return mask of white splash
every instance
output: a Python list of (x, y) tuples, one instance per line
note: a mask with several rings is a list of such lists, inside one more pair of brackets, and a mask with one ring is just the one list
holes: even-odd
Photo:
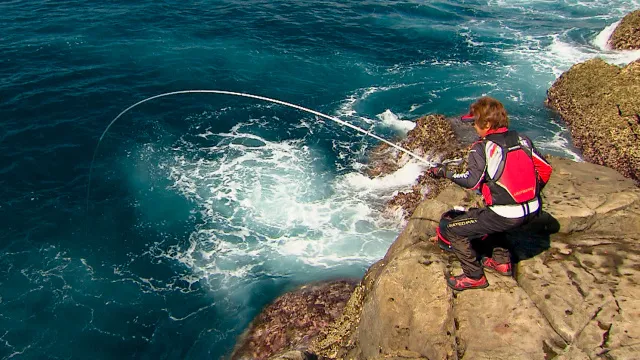
[[(640, 50), (627, 51), (611, 50), (607, 49), (606, 41), (602, 42), (604, 38), (608, 39), (607, 35), (597, 35), (593, 42), (594, 47), (567, 42), (559, 36), (554, 36), (550, 49), (550, 56), (558, 66), (554, 66), (554, 73), (557, 77), (564, 71), (568, 69), (571, 65), (589, 60), (598, 57), (609, 63), (619, 65), (625, 65), (635, 60), (640, 58)], [(609, 32), (606, 30), (600, 33), (601, 34)]]
[(604, 28), (594, 39), (593, 44), (601, 50), (606, 51), (612, 50), (608, 43), (609, 39), (619, 24), (620, 24), (621, 20), (614, 23)]
[(380, 177), (371, 178), (365, 175), (357, 173), (351, 173), (344, 176), (344, 179), (349, 187), (363, 191), (386, 190), (390, 190), (408, 187), (415, 183), (416, 179), (426, 170), (424, 165), (413, 161), (409, 161), (396, 172)]
[(156, 163), (167, 172), (171, 183), (169, 190), (180, 194), (193, 203), (201, 221), (188, 240), (168, 247), (157, 246), (149, 252), (160, 258), (171, 259), (190, 268), (190, 279), (205, 280), (217, 289), (224, 289), (226, 296), (243, 297), (241, 288), (254, 286), (256, 279), (317, 274), (320, 268), (340, 273), (359, 272), (383, 256), (399, 232), (401, 224), (383, 214), (385, 202), (398, 190), (410, 187), (421, 173), (421, 165), (410, 161), (395, 173), (374, 180), (356, 172), (336, 176), (318, 161), (323, 158), (301, 140), (272, 141), (244, 131), (240, 124), (227, 133), (215, 135), (205, 129), (192, 137), (199, 139), (196, 145), (185, 139), (169, 152), (158, 149), (145, 149), (144, 159)]
[[(375, 86), (359, 89), (342, 101), (340, 108), (335, 112), (338, 117), (346, 116), (357, 117), (364, 122), (368, 124), (372, 124), (373, 120), (357, 115), (359, 113), (354, 109), (357, 105), (367, 100), (371, 95), (394, 90), (415, 86), (421, 85), (421, 83), (413, 83), (409, 84), (395, 84), (387, 86)], [(410, 67), (414, 65), (409, 65)]]
[(382, 113), (377, 115), (378, 119), (382, 120), (382, 125), (399, 131), (404, 134), (411, 130), (416, 126), (415, 122), (407, 120), (400, 120), (398, 116), (388, 109)]

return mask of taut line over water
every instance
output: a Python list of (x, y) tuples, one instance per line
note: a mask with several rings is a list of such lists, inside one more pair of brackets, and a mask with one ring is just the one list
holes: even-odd
[(307, 112), (333, 121), (339, 124), (350, 128), (371, 137), (397, 149), (424, 163), (430, 167), (436, 166), (437, 164), (429, 161), (418, 155), (404, 148), (368, 131), (333, 116), (327, 115), (311, 109), (298, 105), (275, 99), (257, 95), (221, 90), (183, 90), (159, 94), (142, 100), (128, 107), (115, 117), (107, 126), (101, 135), (99, 139), (93, 154), (90, 166), (87, 190), (87, 196), (86, 205), (88, 214), (89, 208), (89, 198), (91, 186), (91, 180), (93, 165), (101, 142), (112, 125), (121, 117), (130, 110), (139, 105), (155, 99), (179, 94), (206, 93), (219, 94), (243, 97), (256, 99), (270, 102), (286, 106)]

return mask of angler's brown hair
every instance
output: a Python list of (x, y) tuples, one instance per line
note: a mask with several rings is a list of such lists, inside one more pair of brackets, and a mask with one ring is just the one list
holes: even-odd
[(488, 123), (491, 129), (496, 129), (509, 126), (509, 119), (505, 108), (499, 101), (490, 97), (486, 96), (480, 98), (471, 105), (470, 109), (475, 118), (475, 124), (480, 128), (485, 128)]

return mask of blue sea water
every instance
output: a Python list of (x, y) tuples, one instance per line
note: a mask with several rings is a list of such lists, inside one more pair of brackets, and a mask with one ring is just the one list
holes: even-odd
[(398, 218), (383, 211), (384, 202), (396, 191), (408, 188), (424, 168), (414, 160), (393, 175), (373, 180), (360, 174), (375, 140), (315, 115), (264, 101), (218, 94), (181, 94), (148, 101), (123, 115), (102, 138), (91, 171), (91, 189), (87, 192), (92, 156), (103, 130), (117, 115), (132, 104), (157, 94), (190, 89), (216, 89), (267, 96), (320, 111), (390, 139), (401, 138), (412, 125), (411, 120), (432, 112), (458, 117), (478, 96), (489, 95), (502, 100), (510, 113), (513, 127), (532, 136), (542, 151), (580, 159), (563, 124), (543, 104), (547, 88), (574, 63), (600, 56), (610, 63), (625, 64), (640, 56), (639, 52), (608, 51), (605, 40), (618, 20), (628, 12), (640, 8), (638, 0), (351, 1), (93, 1), (1, 1), (0, 5), (0, 359), (219, 359), (229, 355), (237, 337), (265, 304), (284, 292), (309, 281), (362, 276), (369, 265), (382, 257), (403, 226)]

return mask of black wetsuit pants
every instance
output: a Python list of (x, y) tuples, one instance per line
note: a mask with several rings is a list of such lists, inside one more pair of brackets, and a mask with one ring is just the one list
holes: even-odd
[(454, 218), (444, 228), (440, 228), (440, 231), (446, 239), (450, 241), (454, 252), (461, 263), (464, 274), (468, 277), (478, 279), (484, 274), (483, 268), (477, 258), (477, 254), (471, 243), (472, 239), (478, 239), (485, 235), (490, 235), (482, 241), (483, 248), (492, 253), (491, 257), (499, 264), (509, 263), (511, 259), (508, 242), (504, 232), (521, 226), (538, 212), (530, 214), (525, 217), (515, 218), (505, 218), (486, 208), (471, 208), (466, 213)]

